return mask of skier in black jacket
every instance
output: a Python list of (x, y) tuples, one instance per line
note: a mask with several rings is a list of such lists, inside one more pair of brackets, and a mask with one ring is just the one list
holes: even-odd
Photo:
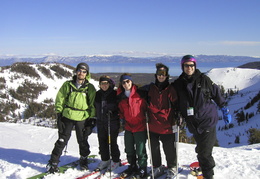
[[(117, 92), (113, 89), (115, 85), (112, 79), (108, 76), (101, 76), (99, 80), (100, 90), (96, 91), (95, 104), (97, 120), (97, 131), (98, 135), (99, 147), (101, 158), (102, 161), (99, 164), (97, 168), (99, 170), (106, 168), (108, 168), (108, 170), (112, 170), (116, 169), (119, 165), (120, 161), (120, 153), (117, 142), (117, 138), (119, 133), (120, 122), (118, 114)], [(111, 141), (111, 146), (108, 142), (109, 134)], [(110, 154), (112, 158), (112, 161), (110, 161)], [(109, 127), (110, 128), (110, 135), (109, 133)], [(109, 123), (109, 118), (110, 120), (110, 126)], [(111, 150), (108, 148), (111, 147)]]
[(191, 55), (187, 55), (182, 58), (181, 63), (182, 68), (183, 72), (179, 77), (173, 84), (177, 92), (178, 96), (178, 107), (187, 124), (188, 129), (193, 135), (195, 139), (197, 144), (196, 149), (197, 157), (201, 167), (204, 178), (208, 179), (212, 179), (214, 174), (213, 170), (215, 163), (212, 153), (213, 147), (217, 140), (216, 135), (216, 125), (219, 119), (216, 105), (220, 107), (223, 113), (223, 117), (226, 124), (229, 124), (231, 121), (231, 117), (228, 110), (225, 106), (225, 101), (221, 94), (218, 86), (211, 81), (211, 79), (199, 71), (196, 67), (197, 63), (195, 58)]

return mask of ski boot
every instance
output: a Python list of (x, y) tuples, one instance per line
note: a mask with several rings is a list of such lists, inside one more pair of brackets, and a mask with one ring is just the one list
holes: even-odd
[(88, 157), (87, 156), (85, 157), (81, 156), (80, 159), (79, 163), (81, 171), (82, 170), (88, 170)]
[(59, 172), (58, 163), (50, 161), (49, 161), (46, 167), (47, 171), (47, 173), (51, 173), (51, 174)]
[(129, 177), (134, 174), (138, 171), (138, 167), (135, 165), (129, 165), (127, 169), (120, 174), (120, 178), (125, 178)]

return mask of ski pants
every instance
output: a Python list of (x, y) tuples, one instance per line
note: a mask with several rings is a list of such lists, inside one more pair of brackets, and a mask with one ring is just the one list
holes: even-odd
[(109, 146), (109, 136), (107, 126), (101, 125), (103, 126), (97, 126), (98, 132), (99, 149), (102, 161), (106, 161), (110, 159), (110, 151), (109, 147), (111, 147), (111, 155), (113, 162), (119, 162), (120, 160), (120, 153), (119, 148), (117, 142), (118, 135), (119, 131), (118, 129), (115, 130), (111, 128), (110, 135), (111, 144)]
[(197, 145), (195, 149), (196, 153), (198, 154), (197, 157), (200, 164), (201, 170), (202, 168), (203, 177), (207, 178), (212, 179), (212, 178), (214, 174), (213, 168), (215, 167), (215, 163), (214, 159), (212, 155), (212, 151), (217, 139), (216, 136), (216, 127), (214, 127), (204, 131), (202, 134), (197, 134), (199, 133), (194, 134), (195, 142), (196, 140)]
[[(132, 165), (136, 165), (136, 160), (140, 168), (146, 168), (147, 166), (147, 161), (146, 144), (147, 136), (146, 131), (136, 132), (132, 132), (125, 130), (124, 138), (125, 146), (125, 151), (127, 155), (127, 159), (129, 164)], [(137, 160), (136, 158), (137, 155)]]
[(89, 147), (90, 148), (88, 141), (88, 135), (84, 133), (85, 124), (85, 120), (83, 121), (75, 121), (62, 117), (60, 122), (62, 122), (62, 126), (63, 127), (59, 126), (58, 133), (59, 138), (56, 142), (54, 148), (52, 152), (50, 161), (54, 163), (59, 163), (59, 159), (62, 154), (63, 149), (64, 149), (68, 142), (71, 136), (71, 133), (74, 126), (75, 126), (76, 135), (78, 144), (79, 144), (79, 148), (80, 156), (87, 157), (90, 153)]
[(168, 168), (171, 168), (176, 167), (176, 148), (174, 143), (175, 141), (175, 134), (161, 134), (150, 132), (151, 151), (152, 155), (153, 165), (155, 168), (161, 166), (162, 164), (161, 154), (160, 149), (160, 141), (162, 142), (162, 146), (165, 154), (165, 156), (167, 163)]

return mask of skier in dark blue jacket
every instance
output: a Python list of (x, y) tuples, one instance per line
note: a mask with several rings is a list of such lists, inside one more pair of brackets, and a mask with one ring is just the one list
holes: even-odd
[(216, 126), (219, 119), (218, 115), (217, 106), (219, 106), (223, 113), (223, 117), (226, 124), (229, 124), (231, 121), (231, 116), (228, 112), (228, 110), (225, 106), (226, 103), (224, 98), (222, 96), (220, 90), (218, 86), (212, 82), (210, 78), (202, 73), (196, 68), (197, 62), (195, 58), (190, 55), (185, 55), (181, 61), (182, 73), (179, 78), (175, 80), (173, 84), (177, 92), (178, 96), (178, 108), (186, 122), (189, 130), (193, 135), (195, 139), (197, 144), (196, 149), (197, 157), (201, 167), (204, 178), (208, 179), (212, 179), (214, 174), (213, 170), (215, 163), (212, 153), (213, 147), (217, 140), (216, 135)]

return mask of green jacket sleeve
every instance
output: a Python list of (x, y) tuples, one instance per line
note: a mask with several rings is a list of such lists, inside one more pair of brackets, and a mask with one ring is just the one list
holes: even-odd
[(56, 96), (55, 105), (55, 111), (58, 113), (62, 113), (65, 103), (65, 101), (67, 97), (69, 90), (69, 82), (67, 82), (63, 83), (63, 84), (59, 90)]
[(88, 104), (89, 106), (88, 110), (89, 116), (89, 118), (95, 117), (96, 115), (94, 103), (96, 94), (96, 90), (94, 86), (92, 85), (94, 84), (89, 83), (88, 96), (89, 100), (88, 98), (89, 102)]

